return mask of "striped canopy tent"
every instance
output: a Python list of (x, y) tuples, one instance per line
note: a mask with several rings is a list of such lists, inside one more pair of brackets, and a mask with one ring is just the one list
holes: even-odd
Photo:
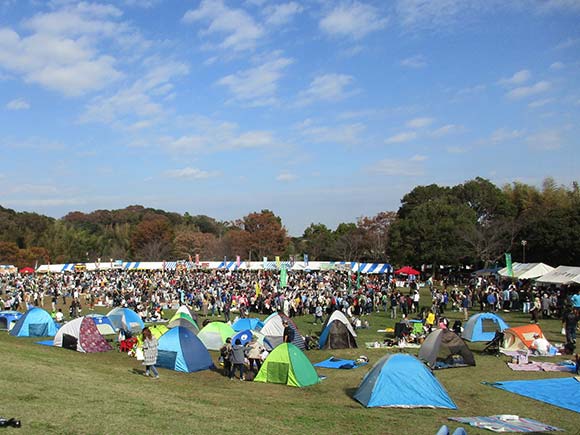
[(358, 271), (365, 274), (383, 274), (392, 272), (392, 267), (390, 264), (382, 263), (358, 263), (358, 265), (354, 271)]
[(247, 263), (243, 261), (241, 261), (239, 267), (237, 262), (235, 261), (228, 261), (224, 262), (221, 262), (217, 267), (217, 269), (221, 269), (225, 270), (234, 271), (240, 269), (246, 269), (247, 267)]

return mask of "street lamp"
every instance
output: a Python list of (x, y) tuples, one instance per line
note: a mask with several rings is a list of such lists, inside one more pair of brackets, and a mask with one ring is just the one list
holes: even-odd
[(525, 263), (525, 251), (527, 243), (528, 243), (527, 240), (522, 240), (521, 242), (523, 254), (523, 263)]

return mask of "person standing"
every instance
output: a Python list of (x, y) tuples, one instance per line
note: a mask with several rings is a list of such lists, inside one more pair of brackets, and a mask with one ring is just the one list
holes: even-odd
[(227, 337), (225, 344), (221, 347), (220, 352), (221, 357), (223, 361), (224, 373), (227, 376), (231, 379), (233, 379), (233, 374), (231, 358), (232, 356), (232, 351), (231, 338)]
[(286, 343), (292, 343), (294, 339), (294, 331), (289, 325), (288, 321), (284, 319), (283, 324), (284, 328), (283, 335), (283, 342)]
[(145, 376), (150, 376), (150, 373), (152, 373), (155, 379), (159, 379), (159, 375), (157, 370), (155, 366), (157, 362), (158, 350), (158, 343), (157, 339), (153, 336), (149, 328), (147, 327), (142, 330), (143, 342), (142, 346), (144, 355), (144, 364), (146, 368), (145, 372)]
[(540, 298), (535, 296), (533, 305), (529, 311), (531, 315), (531, 319), (530, 323), (534, 323), (537, 324), (538, 322), (541, 309), (541, 305)]
[(238, 337), (232, 347), (232, 363), (233, 367), (232, 367), (230, 379), (232, 379), (235, 373), (236, 369), (240, 370), (239, 371), (240, 380), (243, 381), (245, 380), (244, 373), (244, 367), (247, 348), (243, 346), (240, 339)]
[[(258, 373), (261, 367), (261, 354), (266, 349), (260, 344), (254, 335), (249, 346), (248, 356), (249, 364), (249, 368), (251, 372), (252, 370), (256, 374)], [(256, 368), (254, 371), (254, 364)]]

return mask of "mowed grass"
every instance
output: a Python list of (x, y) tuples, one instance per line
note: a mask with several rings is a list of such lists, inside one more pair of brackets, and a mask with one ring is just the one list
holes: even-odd
[[(369, 357), (370, 365), (354, 370), (317, 369), (318, 373), (327, 377), (320, 384), (302, 389), (278, 385), (227, 380), (219, 370), (186, 374), (160, 369), (161, 380), (154, 380), (143, 376), (143, 367), (138, 361), (116, 351), (100, 354), (85, 354), (35, 344), (36, 339), (18, 339), (0, 331), (0, 353), (2, 364), (0, 371), (0, 416), (22, 419), (22, 429), (6, 429), (17, 433), (100, 434), (190, 434), (194, 433), (279, 434), (434, 434), (443, 423), (455, 428), (460, 424), (446, 420), (452, 416), (475, 416), (499, 414), (514, 414), (539, 420), (577, 434), (580, 424), (579, 414), (496, 389), (481, 383), (505, 380), (563, 377), (570, 374), (535, 372), (513, 372), (506, 365), (507, 358), (481, 355), (482, 343), (469, 343), (476, 355), (477, 367), (437, 371), (435, 374), (458, 406), (458, 410), (426, 409), (398, 409), (364, 408), (351, 398), (365, 373), (388, 351), (384, 349), (365, 349), (364, 343), (384, 339), (386, 335), (375, 330), (393, 326), (394, 322), (383, 312), (366, 317), (371, 327), (367, 330), (360, 330), (358, 339), (359, 349), (327, 351), (307, 351), (310, 361), (317, 362), (332, 356), (354, 359), (363, 354)], [(541, 326), (551, 342), (562, 342), (558, 320), (541, 320)], [(312, 325), (311, 315), (294, 319), (303, 334), (318, 333), (321, 327)], [(521, 313), (500, 313), (512, 327), (529, 322), (528, 316)], [(469, 434), (491, 433), (468, 427)], [(448, 316), (452, 321), (461, 314), (449, 312)], [(417, 349), (404, 349), (409, 353), (417, 353)], [(548, 360), (559, 361), (567, 357), (557, 357)], [(217, 352), (211, 352), (217, 365)]]

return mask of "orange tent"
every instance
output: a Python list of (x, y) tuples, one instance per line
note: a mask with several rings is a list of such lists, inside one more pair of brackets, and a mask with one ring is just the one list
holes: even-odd
[(543, 339), (544, 337), (543, 333), (538, 324), (530, 324), (506, 329), (503, 331), (504, 335), (504, 339), (502, 349), (511, 351), (524, 350), (528, 350), (533, 340), (535, 334), (539, 334)]

